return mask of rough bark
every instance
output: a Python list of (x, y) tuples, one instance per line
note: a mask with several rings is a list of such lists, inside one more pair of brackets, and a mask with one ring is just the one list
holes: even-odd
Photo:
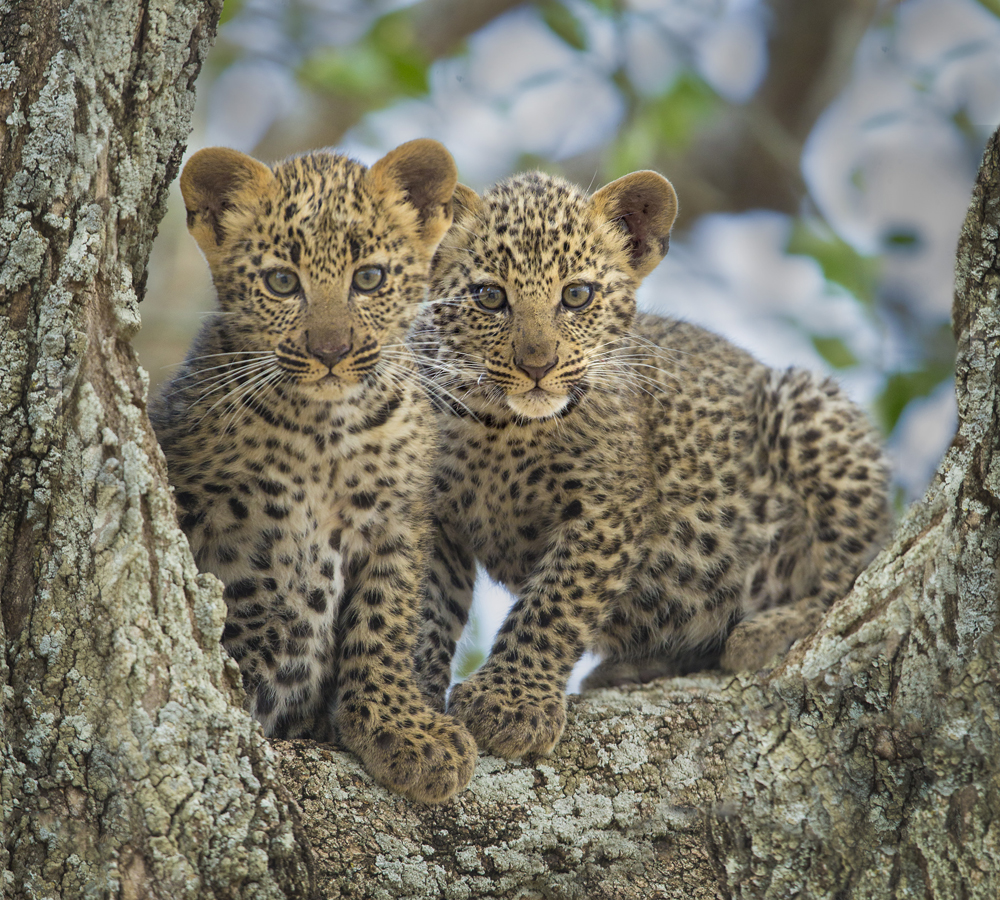
[(4, 818), (3, 896), (21, 898), (303, 896), (311, 879), (307, 843), (296, 840), (296, 810), (277, 780), (273, 755), (236, 704), (233, 667), (223, 662), (218, 642), (225, 611), (217, 581), (199, 576), (175, 519), (163, 460), (146, 418), (146, 384), (129, 343), (139, 324), (136, 306), (153, 237), (189, 131), (195, 79), (213, 36), (222, 3), (193, 0), (116, 0), (112, 5), (66, 0), (61, 3), (0, 3), (0, 360), (0, 593), (3, 637), (0, 801)]
[(483, 757), (470, 788), (443, 809), (420, 808), (373, 788), (353, 759), (324, 747), (277, 744), (283, 775), (302, 807), (316, 855), (318, 885), (325, 897), (404, 898), (784, 898), (994, 898), (1000, 895), (1000, 683), (996, 634), (1000, 593), (1000, 454), (994, 456), (1000, 436), (1000, 130), (987, 150), (960, 244), (955, 301), (959, 431), (926, 497), (907, 512), (894, 538), (814, 636), (768, 677), (729, 678), (710, 674), (619, 691), (602, 691), (571, 702), (568, 731), (551, 757), (520, 765)]
[(412, 804), (373, 785), (350, 754), (308, 743), (265, 743), (240, 708), (235, 671), (218, 649), (224, 607), (216, 581), (198, 576), (172, 513), (163, 464), (145, 415), (145, 385), (129, 345), (150, 241), (187, 132), (192, 84), (219, 10), (199, 4), (117, 1), (98, 31), (88, 19), (94, 4), (67, 3), (1, 5), (0, 124), (0, 586), (4, 655), (0, 662), (0, 800), (4, 814), (3, 889), (11, 897), (309, 897), (362, 898), (932, 897), (995, 898), (1000, 892), (1000, 679), (997, 649), (1000, 440), (1000, 132), (990, 142), (962, 236), (955, 301), (960, 426), (929, 494), (906, 515), (894, 539), (814, 637), (768, 678), (707, 675), (575, 699), (567, 733), (551, 757), (521, 764), (483, 757), (470, 789), (442, 808)]

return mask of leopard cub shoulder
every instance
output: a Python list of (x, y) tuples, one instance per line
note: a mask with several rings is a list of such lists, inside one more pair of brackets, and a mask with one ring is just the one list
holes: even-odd
[(432, 271), (431, 300), (413, 339), (429, 378), (434, 378), (443, 448), (435, 473), (437, 524), (418, 665), (425, 688), (443, 704), (455, 640), (465, 623), (477, 561), (518, 596), (483, 668), (452, 690), (449, 706), (487, 751), (513, 757), (549, 751), (564, 729), (564, 687), (581, 653), (593, 648), (604, 658), (590, 685), (679, 672), (717, 664), (731, 670), (764, 668), (811, 631), (875, 553), (888, 528), (887, 467), (878, 436), (863, 414), (832, 381), (799, 369), (771, 370), (722, 338), (688, 323), (636, 312), (635, 289), (666, 253), (678, 203), (671, 183), (655, 172), (637, 172), (614, 181), (591, 196), (561, 179), (534, 172), (514, 177), (481, 195), (459, 186), (454, 224), (437, 252)]
[(435, 141), (405, 143), (369, 168), (332, 152), (312, 152), (270, 167), (235, 151), (215, 147), (194, 154), (180, 178), (191, 232), (210, 265), (219, 307), (205, 322), (180, 370), (150, 411), (167, 463), (181, 522), (200, 569), (220, 577), (228, 610), (222, 644), (240, 665), (249, 709), (269, 736), (337, 739), (356, 753), (376, 780), (411, 798), (442, 802), (469, 782), (477, 748), (464, 726), (428, 706), (414, 680), (413, 661), (430, 528), (427, 498), (435, 445), (431, 414), (402, 341), (426, 293), (430, 258), (451, 221), (456, 172), (451, 156)]

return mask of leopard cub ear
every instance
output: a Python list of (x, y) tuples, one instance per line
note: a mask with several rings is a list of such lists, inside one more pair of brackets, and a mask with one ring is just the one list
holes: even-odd
[(368, 172), (367, 178), (375, 193), (415, 211), (417, 234), (429, 251), (433, 251), (451, 225), (453, 212), (452, 198), (457, 184), (457, 169), (449, 152), (439, 142), (428, 139), (418, 139), (400, 145), (374, 164)]
[(478, 194), (472, 189), (463, 184), (458, 183), (453, 196), (454, 224), (460, 224), (475, 217), (482, 206), (482, 201)]
[(590, 201), (591, 209), (600, 217), (612, 223), (628, 236), (626, 247), (633, 272), (640, 279), (648, 275), (664, 257), (669, 247), (669, 236), (678, 208), (675, 191), (668, 180), (656, 172), (647, 170), (629, 174), (610, 183), (594, 194)]
[(267, 166), (244, 154), (227, 148), (215, 147), (200, 150), (189, 159), (181, 175), (180, 185), (187, 212), (187, 227), (210, 263), (220, 251), (225, 235), (225, 218), (243, 195), (250, 199), (256, 199), (266, 192), (274, 180), (273, 174)]

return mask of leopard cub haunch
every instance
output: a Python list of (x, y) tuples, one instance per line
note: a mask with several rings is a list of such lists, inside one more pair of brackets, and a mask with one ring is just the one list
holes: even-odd
[(636, 172), (589, 195), (561, 179), (531, 172), (503, 182), (480, 197), (462, 185), (457, 188), (455, 223), (441, 244), (432, 267), (431, 301), (410, 340), (432, 379), (444, 447), (435, 471), (437, 525), (418, 666), (425, 689), (443, 709), (455, 642), (465, 623), (477, 561), (518, 597), (482, 669), (452, 690), (448, 709), (468, 725), (483, 750), (509, 757), (548, 752), (563, 732), (566, 679), (586, 648), (604, 657), (588, 685), (611, 684), (721, 664), (727, 670), (755, 670), (772, 664), (794, 641), (809, 634), (875, 553), (888, 528), (887, 468), (877, 435), (864, 415), (833, 382), (798, 369), (772, 370), (717, 335), (684, 322), (636, 312), (635, 290), (666, 253), (677, 204), (672, 185), (656, 172)]
[(167, 461), (180, 519), (200, 569), (220, 577), (228, 610), (222, 643), (241, 668), (249, 709), (269, 736), (339, 739), (379, 782), (414, 799), (442, 802), (466, 785), (473, 771), (476, 747), (464, 726), (428, 706), (414, 679), (413, 662), (430, 530), (428, 494), (436, 443), (431, 412), (403, 340), (425, 296), (431, 257), (451, 221), (456, 172), (451, 156), (437, 141), (417, 140), (397, 148), (370, 168), (338, 154), (317, 151), (269, 167), (235, 151), (211, 147), (192, 156), (180, 178), (190, 229), (210, 265), (219, 308), (206, 320), (181, 369), (154, 403), (150, 413)]

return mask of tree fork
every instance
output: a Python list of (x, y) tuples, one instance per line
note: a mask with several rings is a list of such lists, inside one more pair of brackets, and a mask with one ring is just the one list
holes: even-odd
[(1000, 136), (991, 138), (960, 241), (954, 317), (958, 346), (959, 430), (926, 497), (905, 515), (892, 541), (810, 640), (769, 676), (730, 678), (710, 673), (571, 700), (569, 729), (552, 756), (521, 764), (483, 757), (470, 788), (449, 805), (431, 808), (406, 801), (374, 785), (352, 756), (325, 745), (265, 741), (239, 706), (238, 674), (218, 648), (224, 610), (218, 582), (199, 575), (175, 521), (163, 464), (145, 413), (145, 383), (130, 346), (148, 250), (189, 129), (193, 83), (217, 21), (218, 5), (121, 1), (96, 30), (82, 1), (4, 6), (0, 100), (0, 589), (3, 634), (0, 799), (4, 815), (3, 888), (10, 897), (311, 897), (431, 898), (872, 897), (995, 898), (1000, 892), (1000, 691), (995, 633), (998, 601), (998, 346), (1000, 342)]

